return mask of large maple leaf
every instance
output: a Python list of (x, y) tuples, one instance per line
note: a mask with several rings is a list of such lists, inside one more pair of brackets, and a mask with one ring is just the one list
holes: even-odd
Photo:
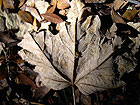
[(119, 36), (117, 36), (115, 31), (114, 24), (110, 30), (111, 36), (103, 35), (100, 30), (101, 25), (101, 21), (98, 15), (92, 15), (94, 14), (88, 10), (91, 10), (78, 0), (74, 0), (70, 3), (71, 7), (67, 16), (67, 21), (71, 24), (67, 24), (67, 22), (60, 23), (60, 30), (57, 35), (53, 35), (48, 29), (44, 31), (37, 32), (31, 33), (27, 33), (24, 38), (19, 44), (23, 49), (19, 53), (22, 57), (24, 59), (35, 66), (35, 71), (39, 73), (41, 78), (42, 83), (49, 87), (53, 89), (58, 90), (71, 86), (74, 87), (75, 84), (81, 92), (86, 95), (93, 93), (93, 92), (111, 88), (114, 88), (119, 86), (124, 85), (124, 82), (120, 80), (121, 76), (126, 72), (132, 71), (136, 65), (135, 59), (132, 54), (128, 53), (127, 50), (121, 53), (120, 53), (122, 49), (129, 46), (129, 38), (123, 39)]

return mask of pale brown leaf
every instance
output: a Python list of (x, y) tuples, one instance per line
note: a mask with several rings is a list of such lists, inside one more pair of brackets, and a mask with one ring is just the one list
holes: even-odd
[(58, 0), (51, 0), (51, 4), (50, 2), (51, 5), (56, 5), (57, 1)]
[(52, 5), (54, 6), (49, 6), (46, 12), (47, 13), (53, 13), (55, 11), (56, 5)]
[(32, 24), (33, 22), (32, 16), (30, 15), (31, 14), (25, 11), (20, 10), (18, 13), (18, 14), (21, 18), (23, 21), (27, 22)]
[(113, 22), (118, 23), (126, 24), (126, 23), (123, 19), (114, 9), (115, 8), (112, 8), (111, 13), (111, 15)]
[(12, 0), (3, 0), (3, 5), (5, 8), (14, 9), (14, 3), (13, 5), (14, 1)]
[(36, 8), (27, 6), (26, 9), (26, 11), (30, 12), (32, 16), (33, 16), (39, 21), (43, 20), (42, 19), (42, 18), (39, 12)]
[(121, 9), (126, 5), (127, 5), (128, 2), (127, 2), (123, 0), (115, 0), (113, 4), (114, 8), (115, 11)]
[(18, 8), (22, 7), (25, 3), (27, 1), (25, 0), (19, 0), (20, 2)]
[(59, 23), (64, 22), (62, 19), (62, 18), (55, 14), (51, 13), (44, 13), (46, 14), (41, 14), (42, 18), (43, 16), (45, 21), (49, 21), (53, 23)]
[(57, 8), (60, 9), (64, 9), (69, 7), (70, 5), (70, 4), (69, 0), (57, 0)]

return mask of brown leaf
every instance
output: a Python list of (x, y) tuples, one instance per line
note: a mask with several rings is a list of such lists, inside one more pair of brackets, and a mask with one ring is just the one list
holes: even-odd
[(33, 23), (33, 19), (30, 13), (20, 10), (18, 13), (18, 14), (21, 18), (23, 21), (27, 22), (32, 24)]
[(126, 23), (123, 19), (114, 9), (115, 8), (112, 8), (111, 13), (111, 15), (113, 22), (118, 23), (126, 24)]
[(6, 78), (7, 74), (7, 72), (4, 67), (0, 67), (0, 80), (2, 80)]
[(123, 0), (115, 0), (113, 4), (114, 8), (115, 11), (123, 8), (128, 2), (127, 2)]
[(25, 3), (27, 1), (25, 0), (19, 0), (20, 2), (18, 8), (22, 7)]
[(45, 21), (49, 21), (53, 23), (59, 23), (63, 22), (62, 18), (55, 14), (51, 13), (44, 13), (46, 14), (41, 14), (42, 18), (43, 16)]
[(50, 90), (51, 89), (46, 87), (46, 86), (42, 86), (38, 88), (34, 91), (33, 97), (37, 99), (40, 98), (40, 99), (46, 95)]
[(51, 0), (51, 4), (50, 2), (51, 5), (56, 5), (57, 1), (58, 0)]
[(0, 9), (2, 6), (2, 0), (0, 0)]
[(14, 1), (12, 0), (3, 0), (3, 5), (5, 8), (14, 9), (14, 3), (13, 5)]
[(55, 5), (48, 7), (48, 8), (46, 12), (47, 13), (53, 13), (55, 11), (56, 5)]
[(124, 18), (130, 21), (134, 19), (134, 18), (138, 12), (140, 10), (132, 9), (133, 10), (127, 9), (122, 16)]
[(36, 87), (34, 82), (28, 77), (24, 74), (19, 74), (18, 78), (17, 83), (18, 84), (28, 85), (32, 87), (32, 89), (35, 89)]
[(70, 0), (57, 0), (57, 8), (60, 9), (64, 9), (69, 7), (70, 6), (69, 1)]

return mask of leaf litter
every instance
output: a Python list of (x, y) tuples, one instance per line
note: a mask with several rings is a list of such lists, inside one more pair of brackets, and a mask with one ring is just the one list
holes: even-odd
[[(62, 103), (72, 104), (72, 92), (74, 104), (79, 103), (100, 104), (100, 99), (103, 103), (105, 99), (103, 92), (109, 91), (113, 88), (120, 89), (130, 85), (127, 81), (127, 79), (123, 81), (124, 75), (134, 73), (138, 68), (139, 60), (136, 56), (139, 52), (139, 24), (135, 25), (133, 22), (139, 21), (139, 16), (136, 12), (129, 17), (127, 14), (127, 6), (131, 7), (135, 6), (132, 2), (128, 3), (120, 3), (112, 2), (113, 8), (104, 3), (108, 0), (98, 1), (85, 1), (73, 0), (71, 1), (67, 0), (63, 1), (59, 0), (52, 0), (51, 3), (45, 1), (35, 0), (30, 0), (26, 2), (23, 0), (19, 0), (19, 10), (15, 9), (13, 14), (14, 8), (9, 8), (9, 6), (3, 6), (8, 10), (1, 10), (0, 15), (6, 18), (3, 23), (6, 24), (6, 28), (2, 29), (1, 34), (1, 45), (0, 43), (1, 53), (5, 56), (1, 63), (2, 66), (8, 62), (6, 71), (8, 75), (5, 75), (3, 71), (0, 74), (2, 74), (1, 79), (6, 79), (5, 84), (8, 84), (7, 88), (8, 94), (4, 94), (14, 99), (9, 102), (5, 99), (0, 102), (23, 104), (25, 103), (36, 104), (39, 102), (31, 102), (35, 99), (41, 99), (41, 103), (49, 104), (53, 104), (58, 102)], [(23, 37), (22, 41), (12, 45), (13, 46), (7, 46), (10, 40), (16, 41), (18, 37)], [(8, 32), (11, 28), (19, 31), (6, 34), (9, 37), (3, 37), (6, 29)], [(7, 52), (12, 52), (19, 56), (19, 55), (23, 58), (14, 58), (15, 61), (12, 60), (12, 56)], [(103, 24), (103, 19), (107, 17), (112, 17), (112, 20), (106, 24)], [(58, 91), (54, 90), (60, 90), (63, 94), (66, 100), (56, 98), (61, 96)], [(121, 101), (124, 101), (123, 97), (127, 97), (125, 95), (116, 97)], [(85, 95), (89, 95), (93, 93), (93, 96), (84, 99)], [(60, 11), (68, 11), (63, 17)], [(28, 96), (24, 92), (23, 86), (25, 86), (25, 90), (27, 90)], [(97, 100), (90, 100), (96, 95)], [(11, 34), (17, 35), (17, 37), (11, 37)], [(117, 102), (112, 99), (112, 103), (119, 103)], [(104, 25), (107, 29), (100, 28)], [(114, 98), (113, 93), (109, 95)], [(137, 12), (140, 7), (136, 7)], [(29, 65), (32, 68), (27, 69)], [(25, 9), (20, 10), (23, 6)], [(42, 4), (43, 9), (40, 10)], [(40, 19), (44, 17), (44, 21)], [(57, 29), (57, 33), (53, 31)], [(49, 27), (53, 28), (50, 31)], [(17, 60), (21, 62), (16, 63)], [(16, 4), (10, 4), (11, 6)], [(57, 93), (57, 96), (53, 95)], [(67, 94), (71, 94), (68, 97)], [(2, 4), (1, 8), (3, 8)], [(81, 94), (83, 95), (76, 95)]]

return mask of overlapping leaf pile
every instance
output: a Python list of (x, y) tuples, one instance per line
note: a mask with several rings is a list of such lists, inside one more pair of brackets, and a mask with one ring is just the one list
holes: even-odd
[[(113, 24), (108, 33), (103, 34), (100, 29), (101, 27), (101, 21), (99, 16), (94, 14), (90, 11), (90, 7), (85, 7), (85, 4), (78, 0), (72, 0), (70, 4), (71, 8), (69, 10), (67, 17), (67, 22), (60, 23), (60, 30), (58, 34), (54, 35), (47, 29), (38, 33), (35, 32), (31, 33), (27, 33), (24, 38), (19, 45), (24, 49), (19, 52), (23, 59), (36, 66), (34, 70), (40, 74), (40, 78), (43, 84), (47, 85), (46, 86), (56, 90), (59, 90), (67, 87), (76, 85), (81, 92), (86, 95), (93, 93), (93, 92), (110, 88), (113, 88), (124, 85), (124, 82), (120, 79), (123, 74), (128, 72), (133, 71), (136, 66), (136, 60), (134, 56), (137, 50), (132, 50), (135, 49), (135, 41), (133, 42), (128, 36), (124, 37), (118, 35), (117, 30), (118, 30), (116, 24)], [(69, 22), (69, 24), (66, 23)]]
[[(128, 0), (116, 0), (112, 3), (108, 3), (107, 0), (62, 0), (51, 0), (51, 3), (44, 0), (0, 0), (0, 21), (1, 25), (0, 34), (0, 52), (5, 49), (5, 45), (9, 50), (12, 45), (12, 47), (17, 45), (21, 47), (19, 54), (22, 58), (22, 59), (35, 66), (34, 71), (40, 73), (36, 80), (40, 79), (43, 85), (48, 86), (43, 90), (45, 94), (41, 94), (35, 93), (42, 90), (37, 90), (34, 80), (35, 76), (31, 79), (20, 71), (16, 70), (19, 74), (17, 77), (19, 82), (16, 83), (32, 86), (31, 88), (38, 91), (33, 92), (36, 97), (44, 96), (50, 89), (59, 90), (71, 86), (74, 94), (75, 85), (85, 96), (91, 94), (97, 91), (100, 91), (126, 85), (121, 79), (124, 74), (130, 72), (134, 70), (138, 64), (136, 54), (140, 53), (139, 52), (140, 40), (139, 42), (140, 23), (133, 23), (139, 21), (140, 14), (139, 5), (129, 4)], [(7, 76), (7, 72), (4, 68), (0, 68), (0, 80), (4, 80)], [(16, 35), (18, 37), (24, 37), (19, 44), (20, 39), (16, 38), (14, 39), (12, 35)], [(2, 58), (3, 63), (7, 58)], [(16, 61), (16, 66), (20, 65)], [(14, 33), (13, 30), (18, 30)]]

